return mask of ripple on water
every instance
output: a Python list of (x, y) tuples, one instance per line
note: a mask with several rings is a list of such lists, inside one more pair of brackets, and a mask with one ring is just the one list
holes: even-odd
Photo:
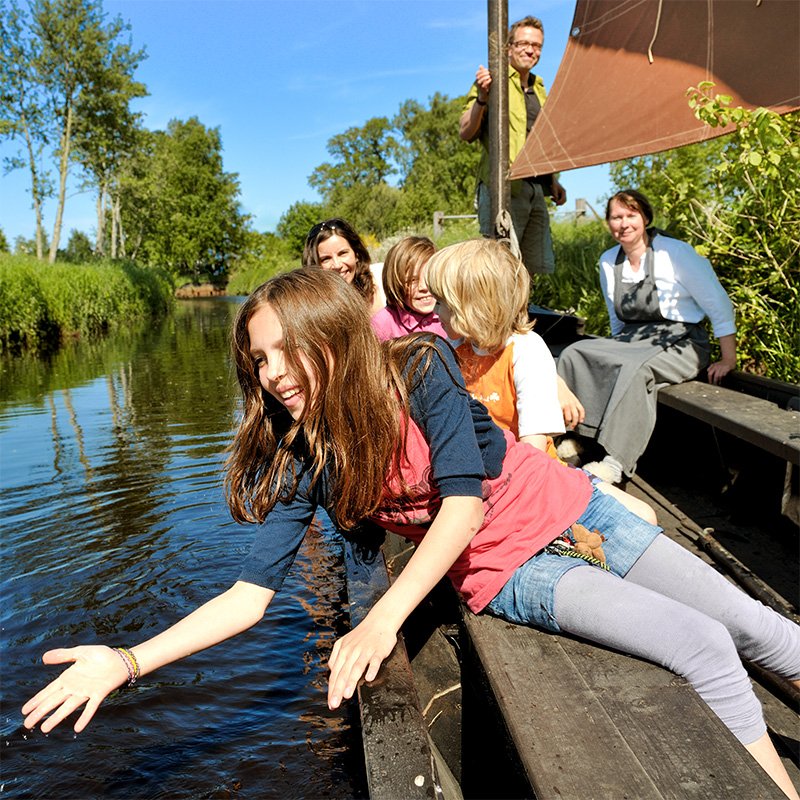
[[(109, 700), (80, 736), (64, 725), (47, 735), (23, 729), (17, 709), (59, 671), (40, 662), (43, 650), (82, 643), (132, 644), (155, 634), (234, 582), (253, 536), (252, 527), (233, 524), (225, 506), (220, 483), (221, 456), (230, 436), (235, 398), (226, 351), (226, 335), (234, 303), (181, 304), (175, 318), (136, 337), (95, 346), (84, 364), (77, 349), (39, 367), (29, 360), (7, 373), (38, 388), (27, 398), (18, 385), (12, 400), (0, 400), (0, 486), (3, 508), (2, 608), (0, 614), (3, 642), (2, 793), (14, 797), (119, 798), (314, 797), (346, 798), (367, 796), (355, 705), (330, 713), (325, 703), (326, 661), (332, 641), (346, 629), (341, 550), (334, 534), (322, 529), (311, 532), (286, 583), (261, 624), (231, 641), (169, 666)], [(191, 375), (190, 383), (175, 380), (175, 375)]]

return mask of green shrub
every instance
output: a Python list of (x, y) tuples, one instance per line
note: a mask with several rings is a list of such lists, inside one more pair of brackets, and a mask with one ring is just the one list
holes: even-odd
[(55, 347), (66, 336), (93, 336), (126, 321), (164, 314), (173, 306), (173, 287), (165, 273), (155, 269), (139, 267), (129, 262), (96, 261), (89, 264), (74, 265), (65, 263), (45, 264), (31, 257), (0, 254), (0, 349), (45, 349)]
[(551, 275), (536, 276), (533, 281), (531, 299), (536, 304), (555, 310), (571, 312), (586, 319), (586, 333), (606, 336), (610, 334), (607, 310), (600, 286), (598, 264), (601, 253), (613, 245), (614, 241), (603, 222), (596, 220), (579, 223), (572, 221), (553, 221), (551, 225), (555, 263), (555, 272)]

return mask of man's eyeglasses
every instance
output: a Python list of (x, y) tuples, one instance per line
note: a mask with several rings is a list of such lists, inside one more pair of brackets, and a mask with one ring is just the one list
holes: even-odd
[(311, 228), (307, 236), (307, 242), (310, 241), (323, 231), (327, 229), (333, 231), (339, 230), (336, 222), (328, 220), (318, 223)]
[(513, 42), (511, 46), (518, 50), (524, 50), (529, 48), (540, 53), (542, 49), (542, 44), (525, 40), (521, 40), (516, 42)]

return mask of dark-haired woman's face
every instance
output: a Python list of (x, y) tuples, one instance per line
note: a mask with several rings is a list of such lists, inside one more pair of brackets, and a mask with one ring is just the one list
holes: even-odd
[(612, 200), (609, 211), (608, 223), (612, 236), (626, 249), (634, 247), (642, 241), (645, 235), (646, 225), (641, 213), (636, 209), (629, 208), (616, 200)]
[(354, 280), (357, 259), (352, 247), (346, 239), (338, 234), (334, 234), (317, 245), (317, 253), (319, 265), (324, 269), (335, 271), (349, 284)]

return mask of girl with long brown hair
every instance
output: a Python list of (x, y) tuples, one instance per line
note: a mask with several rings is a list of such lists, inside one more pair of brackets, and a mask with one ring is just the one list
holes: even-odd
[[(333, 709), (352, 696), (360, 679), (372, 680), (393, 648), (404, 620), (446, 573), (474, 613), (485, 610), (516, 623), (569, 632), (660, 663), (684, 676), (790, 797), (797, 797), (767, 734), (759, 705), (739, 655), (800, 683), (800, 628), (737, 590), (711, 568), (592, 486), (584, 471), (567, 468), (495, 425), (482, 405), (468, 396), (449, 344), (427, 333), (380, 343), (371, 331), (368, 310), (358, 294), (330, 271), (303, 269), (269, 280), (244, 303), (233, 326), (233, 355), (245, 405), (227, 465), (226, 486), (233, 517), (258, 522), (254, 544), (234, 585), (156, 637), (129, 648), (82, 646), (46, 652), (45, 663), (74, 663), (22, 708), (27, 728), (41, 723), (46, 733), (85, 703), (74, 729), (83, 730), (105, 697), (118, 687), (171, 662), (233, 636), (258, 622), (280, 588), (317, 509), (322, 507), (346, 534), (365, 519), (412, 539), (418, 546), (405, 569), (359, 625), (335, 643), (329, 662), (328, 705)], [(572, 526), (578, 524), (604, 533), (603, 553), (585, 557), (574, 540)]]

